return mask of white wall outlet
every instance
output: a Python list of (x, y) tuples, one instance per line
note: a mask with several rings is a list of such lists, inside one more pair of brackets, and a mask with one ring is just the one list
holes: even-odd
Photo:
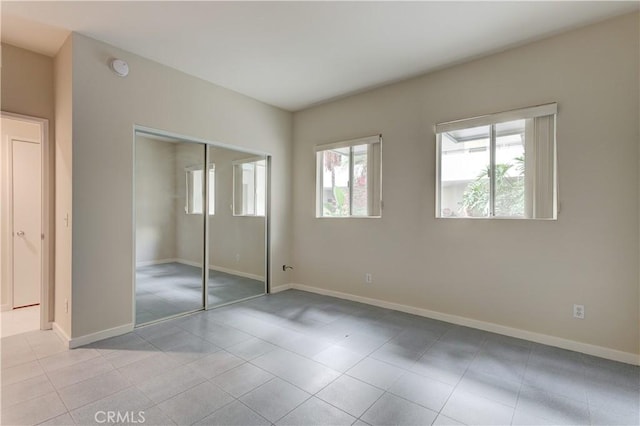
[(365, 276), (365, 283), (370, 284), (372, 283), (372, 274), (370, 273), (366, 273)]
[(574, 318), (580, 319), (584, 319), (585, 311), (584, 305), (580, 305), (574, 304), (573, 307), (573, 314)]
[(239, 263), (240, 261), (240, 254), (238, 253), (235, 258), (236, 262)]
[(69, 311), (69, 306), (68, 299), (65, 299), (65, 312), (68, 313)]

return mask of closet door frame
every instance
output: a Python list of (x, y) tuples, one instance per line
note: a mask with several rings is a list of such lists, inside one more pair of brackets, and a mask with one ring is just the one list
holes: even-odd
[[(202, 311), (206, 311), (271, 293), (271, 252), (270, 229), (271, 197), (271, 154), (259, 151), (250, 150), (232, 145), (193, 137), (167, 131), (134, 124), (132, 141), (133, 145), (132, 204), (132, 252), (134, 256), (132, 272), (132, 322), (135, 328), (152, 324)], [(205, 150), (203, 170), (208, 171), (211, 155), (210, 148), (221, 148), (264, 157), (267, 165), (265, 223), (265, 274), (264, 293), (224, 304), (210, 307), (208, 302), (209, 278), (209, 189), (210, 182), (209, 173), (203, 173), (204, 177), (203, 218), (204, 223), (203, 230), (202, 295), (202, 308), (188, 311), (140, 324), (136, 323), (136, 195), (135, 189), (136, 139), (137, 134), (144, 136), (153, 136), (175, 140), (180, 142), (204, 145)]]

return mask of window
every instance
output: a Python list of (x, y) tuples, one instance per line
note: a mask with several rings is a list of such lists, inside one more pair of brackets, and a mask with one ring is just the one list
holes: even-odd
[(557, 103), (539, 106), (436, 125), (437, 145), (437, 188), (436, 217), (461, 217), (543, 219), (557, 219), (555, 122), (557, 110)]
[(234, 216), (265, 216), (266, 208), (266, 159), (261, 157), (244, 160), (234, 161), (233, 166), (234, 170), (233, 181), (234, 188), (233, 199), (233, 212)]
[[(187, 195), (186, 199), (185, 212), (188, 214), (203, 214), (203, 210), (204, 202), (203, 198), (204, 192), (204, 181), (203, 168), (198, 166), (186, 168), (186, 191)], [(209, 215), (214, 215), (215, 209), (215, 165), (210, 163), (209, 168)]]
[(381, 217), (381, 135), (318, 146), (316, 147), (317, 175), (317, 198), (316, 213), (317, 217)]

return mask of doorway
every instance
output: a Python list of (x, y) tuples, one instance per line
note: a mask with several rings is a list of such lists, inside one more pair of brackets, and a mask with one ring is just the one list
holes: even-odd
[(0, 295), (2, 310), (2, 337), (34, 330), (50, 328), (49, 315), (49, 246), (48, 228), (49, 211), (48, 148), (48, 120), (2, 112), (1, 119), (0, 175), (2, 179), (1, 195), (0, 224), (2, 235), (0, 243), (0, 276), (2, 280)]
[(135, 217), (135, 256), (134, 315), (136, 327), (154, 322), (263, 295), (267, 290), (268, 268), (268, 156), (183, 137), (145, 128), (138, 128), (135, 133), (134, 195)]

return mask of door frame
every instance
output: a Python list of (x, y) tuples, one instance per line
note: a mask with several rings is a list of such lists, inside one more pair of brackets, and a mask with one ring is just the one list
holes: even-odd
[[(40, 330), (47, 330), (52, 328), (52, 322), (50, 315), (53, 311), (51, 307), (51, 297), (54, 293), (52, 287), (53, 283), (50, 279), (51, 267), (51, 244), (53, 240), (51, 232), (50, 221), (52, 214), (52, 201), (49, 180), (51, 169), (50, 165), (51, 153), (49, 137), (49, 119), (36, 117), (4, 111), (0, 111), (0, 117), (36, 124), (40, 127), (41, 167), (41, 243), (41, 274), (40, 297)], [(13, 244), (8, 244), (8, 261), (11, 280), (13, 275)], [(5, 222), (8, 229), (2, 230), (12, 235), (13, 211), (9, 209), (9, 216)], [(10, 283), (9, 290), (10, 309), (13, 309), (13, 282)], [(9, 176), (10, 191), (8, 195), (11, 205), (13, 205), (12, 183), (12, 175)], [(7, 160), (7, 164), (12, 164), (11, 160)], [(9, 136), (9, 143), (13, 139)]]
[[(156, 323), (210, 309), (208, 301), (209, 250), (209, 222), (208, 214), (204, 214), (203, 242), (204, 246), (203, 259), (203, 308), (177, 314), (141, 324), (136, 324), (136, 189), (136, 182), (135, 178), (136, 168), (136, 135), (139, 134), (171, 139), (189, 143), (201, 144), (205, 146), (204, 170), (208, 170), (210, 162), (210, 148), (220, 148), (238, 151), (264, 157), (267, 165), (265, 223), (265, 289), (263, 294), (214, 306), (213, 309), (247, 300), (271, 293), (271, 187), (271, 165), (272, 155), (266, 152), (237, 146), (230, 144), (194, 137), (141, 125), (133, 124), (132, 135), (132, 253), (132, 320), (133, 328), (149, 326)], [(208, 180), (208, 173), (205, 173), (204, 201), (205, 212), (208, 212), (209, 201)]]

